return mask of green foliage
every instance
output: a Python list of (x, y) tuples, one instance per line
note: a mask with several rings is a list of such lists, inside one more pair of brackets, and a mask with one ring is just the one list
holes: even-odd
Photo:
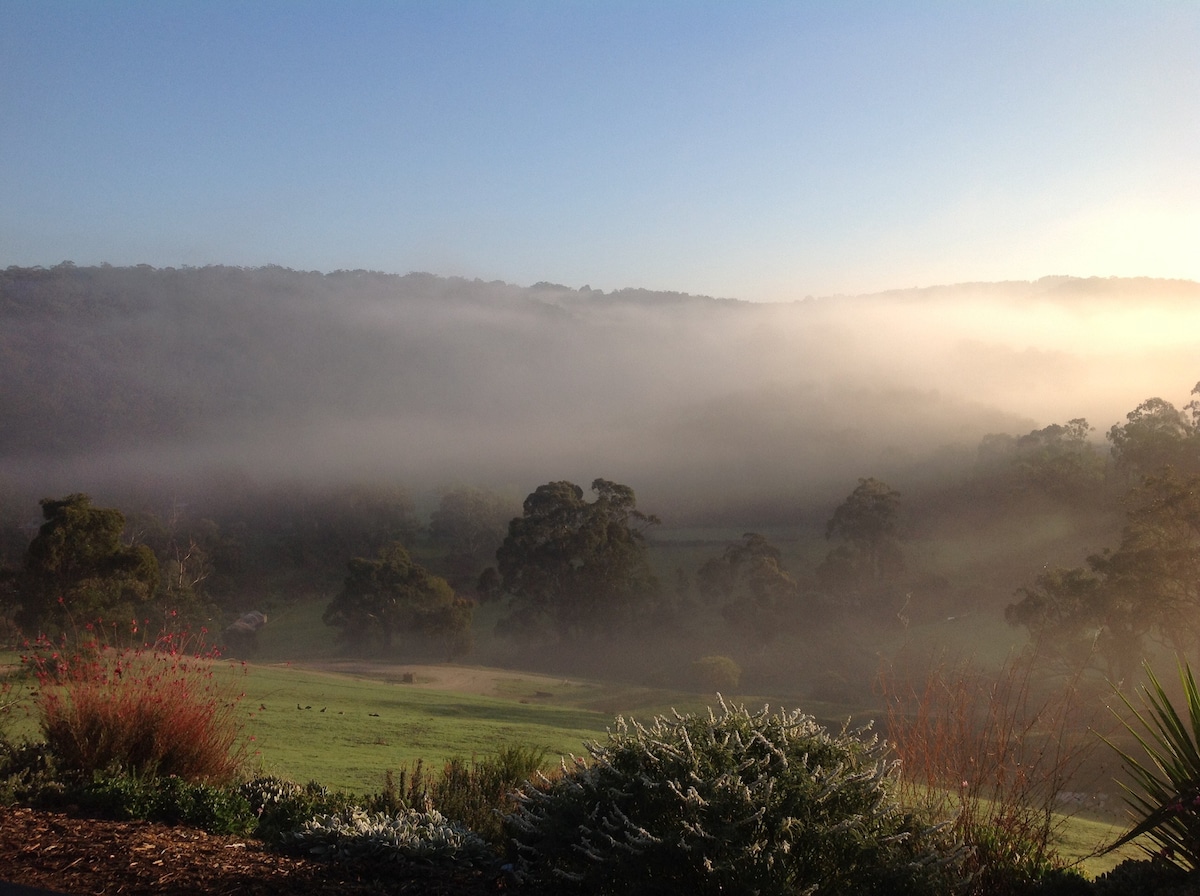
[(282, 843), (288, 834), (297, 830), (308, 820), (317, 816), (346, 811), (352, 804), (352, 798), (341, 792), (333, 792), (313, 780), (303, 786), (271, 775), (254, 779), (239, 786), (238, 793), (247, 803), (256, 821), (255, 834), (269, 843)]
[(1180, 663), (1179, 675), (1183, 690), (1184, 709), (1182, 717), (1148, 664), (1145, 669), (1150, 685), (1141, 691), (1142, 710), (1137, 709), (1124, 694), (1119, 695), (1133, 718), (1125, 723), (1145, 752), (1146, 757), (1141, 759), (1115, 747), (1134, 783), (1126, 788), (1128, 804), (1138, 820), (1134, 827), (1111, 846), (1110, 851), (1143, 835), (1158, 847), (1158, 856), (1188, 870), (1200, 870), (1200, 693), (1189, 665)]
[(565, 480), (542, 485), (525, 499), (522, 516), (511, 520), (507, 536), (497, 552), (497, 587), (510, 597), (510, 612), (500, 628), (511, 633), (532, 634), (547, 626), (560, 638), (569, 639), (622, 629), (652, 614), (661, 591), (647, 561), (643, 530), (660, 521), (637, 510), (635, 494), (630, 487), (598, 478), (591, 484), (597, 500), (584, 502), (582, 488)]
[(495, 857), (486, 843), (472, 832), (450, 821), (436, 811), (403, 810), (396, 814), (370, 813), (356, 806), (335, 814), (317, 816), (301, 824), (300, 828), (284, 837), (285, 843), (320, 858), (343, 862), (360, 862), (367, 860), (420, 863), (433, 865), (486, 866), (494, 863)]
[(1194, 873), (1190, 874), (1174, 864), (1163, 860), (1140, 860), (1127, 859), (1095, 880), (1092, 891), (1095, 896), (1194, 896), (1200, 889)]
[(818, 577), (824, 586), (833, 592), (848, 595), (867, 589), (878, 589), (880, 584), (895, 578), (904, 568), (904, 559), (897, 536), (900, 494), (885, 483), (874, 478), (859, 479), (859, 484), (843, 503), (836, 508), (826, 527), (826, 539), (839, 539), (843, 543), (832, 550), (817, 570)]
[[(1127, 422), (1122, 425), (1114, 425), (1107, 434), (1117, 469), (1125, 474), (1127, 481), (1135, 484), (1145, 477), (1158, 474), (1168, 465), (1182, 471), (1200, 473), (1200, 402), (1193, 401), (1187, 407), (1191, 412), (1190, 418), (1163, 399), (1155, 397), (1146, 400), (1127, 415)], [(1192, 391), (1192, 395), (1200, 395), (1200, 382)]]
[(893, 769), (878, 742), (847, 734), (832, 735), (802, 713), (751, 712), (722, 704), (721, 714), (660, 716), (647, 726), (619, 719), (606, 744), (588, 744), (591, 762), (564, 763), (560, 778), (523, 789), (521, 805), (507, 822), (530, 881), (556, 892), (607, 894), (724, 893), (795, 894), (799, 892), (856, 893), (945, 893), (949, 886), (949, 868), (959, 856), (954, 850), (941, 851), (931, 829), (921, 829), (890, 797)]
[(380, 551), (376, 559), (354, 558), (349, 563), (349, 573), (340, 592), (330, 603), (322, 617), (326, 624), (340, 628), (345, 639), (353, 644), (362, 645), (374, 634), (381, 635), (384, 650), (391, 649), (394, 635), (402, 630), (440, 637), (452, 655), (470, 646), (465, 636), (470, 627), (472, 608), (470, 602), (457, 598), (447, 582), (414, 561), (401, 543), (397, 542)]
[(726, 656), (706, 656), (692, 663), (693, 671), (704, 687), (717, 691), (729, 691), (737, 687), (740, 682), (742, 671), (740, 666), (733, 660)]
[(228, 787), (187, 781), (174, 776), (143, 776), (118, 774), (101, 774), (72, 794), (82, 808), (118, 819), (136, 819), (187, 825), (218, 834), (243, 834), (252, 832), (256, 826), (256, 818), (247, 799), (237, 791)]
[(71, 615), (78, 619), (116, 615), (127, 618), (137, 612), (133, 609), (154, 597), (159, 581), (159, 568), (154, 553), (144, 545), (127, 546), (121, 542), (126, 520), (119, 510), (93, 507), (87, 494), (74, 494), (58, 500), (45, 499), (41, 503), (44, 522), (27, 550), (17, 584), (19, 608), (15, 616), (18, 625), (31, 633), (65, 628)]
[(37, 804), (41, 802), (43, 794), (49, 792), (61, 792), (63, 788), (54, 759), (44, 743), (27, 741), (15, 742), (5, 737), (0, 737), (0, 805), (19, 804)]
[(1120, 680), (1134, 672), (1148, 638), (1157, 638), (1182, 653), (1200, 647), (1200, 475), (1183, 476), (1168, 468), (1146, 479), (1128, 495), (1126, 522), (1119, 548), (1088, 557), (1088, 568), (1049, 571), (1039, 576), (1033, 587), (1017, 590), (1022, 599), (1005, 610), (1010, 624), (1025, 626), (1038, 645), (1078, 665), (1097, 655), (1107, 663), (1110, 676)]
[(493, 562), (496, 551), (503, 542), (508, 523), (519, 509), (516, 502), (494, 492), (472, 486), (460, 486), (448, 490), (442, 494), (438, 508), (431, 515), (429, 529), (432, 540), (446, 551), (444, 562), (451, 580), (456, 585), (474, 583), (483, 569)]
[(721, 614), (731, 626), (749, 635), (757, 642), (771, 641), (783, 629), (789, 626), (799, 608), (798, 584), (783, 567), (781, 551), (763, 536), (756, 533), (746, 533), (741, 542), (728, 546), (721, 556), (708, 559), (697, 573), (697, 586), (702, 596), (720, 605)]
[(1104, 460), (1087, 437), (1094, 430), (1085, 418), (1075, 418), (1064, 424), (1053, 424), (1018, 437), (1002, 434), (986, 435), (979, 446), (979, 472), (1007, 485), (1007, 490), (1015, 494), (1029, 493), (1046, 495), (1074, 506), (1081, 506), (1093, 501), (1102, 483), (1104, 472)]
[(428, 784), (427, 797), (431, 806), (453, 821), (463, 825), (498, 847), (504, 844), (502, 816), (515, 809), (514, 794), (519, 788), (540, 773), (546, 758), (545, 750), (517, 745), (503, 747), (496, 755), (468, 761), (460, 758), (451, 759)]
[(1017, 590), (1020, 600), (1006, 607), (1005, 618), (1010, 625), (1026, 627), (1036, 647), (1066, 662), (1070, 668), (1082, 668), (1107, 647), (1116, 667), (1127, 665), (1128, 661), (1120, 656), (1138, 649), (1140, 637), (1132, 643), (1112, 636), (1113, 628), (1106, 628), (1106, 622), (1116, 622), (1115, 614), (1110, 611), (1104, 580), (1090, 568), (1054, 568), (1039, 574), (1031, 587), (1022, 587)]

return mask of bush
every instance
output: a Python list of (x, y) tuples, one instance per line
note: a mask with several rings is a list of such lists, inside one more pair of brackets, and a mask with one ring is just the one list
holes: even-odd
[(44, 802), (45, 798), (63, 790), (53, 760), (44, 743), (16, 742), (0, 736), (0, 804), (7, 805)]
[(313, 780), (304, 786), (280, 778), (268, 776), (258, 778), (240, 785), (239, 793), (248, 803), (251, 813), (257, 820), (255, 834), (265, 841), (275, 843), (284, 842), (288, 835), (300, 829), (303, 824), (316, 816), (334, 814), (350, 808), (352, 799), (344, 794), (331, 792)]
[(721, 715), (657, 717), (648, 727), (618, 719), (606, 745), (588, 744), (592, 762), (563, 763), (561, 778), (523, 789), (520, 807), (506, 819), (527, 881), (555, 892), (611, 894), (722, 893), (795, 894), (799, 892), (844, 893), (946, 893), (959, 852), (941, 845), (932, 829), (922, 829), (889, 798), (893, 769), (878, 741), (848, 734), (832, 735), (801, 713), (754, 713), (722, 703)]
[(900, 764), (898, 791), (901, 801), (932, 817), (953, 817), (953, 836), (970, 847), (971, 892), (993, 896), (1033, 892), (1045, 881), (1068, 887), (1073, 883), (1062, 874), (1065, 863), (1055, 850), (1055, 834), (1064, 820), (1056, 798), (1093, 747), (1076, 678), (1047, 689), (1036, 679), (1032, 662), (1009, 660), (996, 674), (988, 674), (968, 662), (935, 662), (917, 673), (915, 682), (890, 673), (880, 677), (880, 685), (887, 703), (887, 733)]
[(1200, 883), (1194, 874), (1190, 875), (1174, 864), (1161, 860), (1140, 860), (1126, 859), (1111, 870), (1099, 876), (1094, 883), (1093, 892), (1097, 896), (1193, 896), (1200, 891)]
[(546, 757), (546, 750), (520, 745), (502, 747), (494, 756), (473, 759), (453, 758), (445, 763), (439, 773), (428, 771), (420, 759), (410, 768), (402, 768), (397, 775), (388, 771), (384, 791), (363, 802), (363, 807), (369, 811), (392, 814), (409, 809), (424, 811), (434, 809), (447, 818), (469, 828), (497, 847), (504, 846), (503, 815), (515, 809), (515, 791), (540, 772)]
[(141, 776), (175, 776), (191, 781), (225, 783), (233, 781), (246, 754), (237, 709), (240, 698), (233, 668), (223, 669), (214, 650), (193, 646), (187, 634), (163, 633), (147, 645), (115, 648), (98, 639), (86, 640), (68, 652), (64, 643), (57, 648), (43, 640), (25, 661), (35, 671), (40, 687), (34, 703), (45, 742), (63, 770), (89, 775), (114, 769)]
[(740, 682), (742, 670), (735, 661), (725, 656), (707, 656), (693, 662), (692, 667), (697, 678), (704, 687), (719, 692), (727, 692), (736, 688)]
[(515, 791), (539, 773), (545, 760), (545, 751), (530, 747), (511, 746), (503, 749), (495, 756), (477, 760), (454, 759), (446, 763), (440, 776), (432, 781), (428, 791), (431, 805), (444, 816), (468, 827), (493, 844), (502, 845), (504, 841), (502, 817), (515, 808)]
[(245, 834), (254, 830), (256, 821), (248, 800), (236, 790), (202, 783), (190, 783), (174, 776), (149, 778), (130, 775), (100, 775), (74, 795), (83, 808), (117, 819), (136, 819), (186, 825), (218, 834)]
[(486, 843), (471, 831), (448, 820), (436, 811), (404, 810), (397, 814), (369, 813), (359, 807), (352, 807), (336, 814), (318, 816), (302, 824), (297, 831), (285, 835), (284, 841), (318, 857), (339, 861), (359, 862), (369, 860), (404, 861), (438, 865), (464, 865), (485, 866), (494, 862), (495, 858)]

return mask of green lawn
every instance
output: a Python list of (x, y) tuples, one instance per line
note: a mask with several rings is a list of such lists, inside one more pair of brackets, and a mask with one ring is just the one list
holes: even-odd
[(316, 780), (327, 786), (362, 793), (380, 790), (386, 770), (397, 770), (420, 759), (437, 765), (450, 758), (490, 755), (508, 743), (545, 748), (551, 756), (582, 752), (583, 741), (603, 737), (612, 717), (600, 712), (560, 705), (523, 703), (520, 698), (493, 698), (422, 689), (409, 685), (304, 670), (286, 666), (252, 666), (244, 681), (246, 694), (243, 703), (250, 715), (245, 733), (253, 737), (253, 763), (264, 772), (301, 781)]
[[(328, 787), (362, 794), (380, 791), (386, 771), (411, 766), (418, 758), (435, 767), (451, 757), (487, 756), (509, 743), (544, 748), (552, 761), (563, 754), (582, 754), (585, 740), (603, 740), (617, 713), (642, 719), (672, 710), (701, 711), (711, 702), (699, 696), (617, 684), (572, 680), (553, 681), (516, 672), (502, 674), (496, 689), (501, 696), (487, 697), (424, 688), (401, 682), (315, 671), (285, 664), (265, 665), (232, 666), (233, 685), (246, 693), (239, 704), (245, 711), (254, 771), (305, 782), (313, 779)], [(1090, 856), (1121, 833), (1121, 825), (1105, 820), (1078, 816), (1064, 820), (1058, 840), (1063, 856), (1082, 858), (1081, 870), (1092, 877), (1141, 852), (1132, 846), (1106, 856)], [(10, 736), (36, 735), (34, 721), (19, 709), (3, 721)], [(765, 700), (746, 697), (745, 704), (759, 707)], [(0, 667), (16, 660), (15, 656), (0, 655)]]

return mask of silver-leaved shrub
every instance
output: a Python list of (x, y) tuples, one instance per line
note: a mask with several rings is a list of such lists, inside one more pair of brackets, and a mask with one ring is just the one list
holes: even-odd
[(561, 776), (524, 787), (517, 810), (505, 819), (520, 858), (520, 871), (529, 884), (556, 893), (617, 894), (844, 894), (951, 893), (963, 850), (940, 840), (940, 829), (922, 825), (901, 810), (890, 796), (895, 768), (880, 743), (866, 732), (831, 734), (802, 712), (754, 712), (722, 702), (720, 714), (657, 716), (649, 725), (618, 719), (605, 744), (586, 744), (591, 760), (564, 761)]
[(298, 830), (285, 835), (284, 841), (319, 857), (337, 861), (386, 860), (463, 866), (491, 864), (496, 859), (486, 842), (473, 832), (446, 819), (436, 811), (405, 810), (397, 814), (370, 813), (356, 806), (335, 814), (316, 816), (303, 823)]

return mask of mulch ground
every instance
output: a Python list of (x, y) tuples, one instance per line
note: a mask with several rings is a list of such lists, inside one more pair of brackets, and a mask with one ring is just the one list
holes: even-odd
[(0, 896), (6, 882), (77, 896), (126, 894), (168, 896), (274, 896), (297, 894), (362, 896), (392, 894), (407, 896), (481, 896), (505, 890), (504, 881), (476, 874), (436, 872), (422, 867), (393, 864), (363, 871), (276, 852), (257, 840), (213, 835), (192, 829), (138, 821), (127, 822), (82, 818), (58, 812), (0, 807)]

